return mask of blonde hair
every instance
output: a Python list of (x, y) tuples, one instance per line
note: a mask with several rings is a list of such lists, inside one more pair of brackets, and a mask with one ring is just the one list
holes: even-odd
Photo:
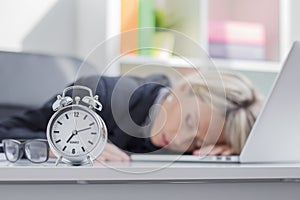
[(260, 110), (262, 103), (262, 97), (255, 88), (248, 78), (241, 74), (227, 71), (220, 71), (212, 70), (201, 73), (201, 76), (198, 74), (187, 77), (186, 81), (190, 84), (194, 94), (201, 98), (200, 99), (206, 103), (211, 103), (213, 108), (226, 108), (225, 113), (225, 121), (223, 129), (225, 136), (226, 144), (232, 147), (235, 153), (240, 153), (244, 145), (252, 127)]

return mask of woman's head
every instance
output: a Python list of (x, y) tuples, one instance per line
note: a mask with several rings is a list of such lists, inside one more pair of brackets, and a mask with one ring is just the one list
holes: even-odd
[(261, 98), (254, 87), (248, 79), (241, 74), (223, 71), (206, 71), (200, 75), (194, 74), (188, 77), (174, 88), (170, 94), (162, 103), (153, 124), (151, 132), (151, 139), (154, 144), (160, 146), (166, 146), (173, 150), (183, 152), (190, 152), (205, 145), (224, 144), (231, 146), (236, 154), (240, 152), (247, 138), (257, 116), (261, 106)]

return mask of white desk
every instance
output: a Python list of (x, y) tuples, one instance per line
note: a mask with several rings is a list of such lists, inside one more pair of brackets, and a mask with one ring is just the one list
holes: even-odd
[(153, 200), (160, 199), (225, 199), (298, 199), (300, 198), (300, 164), (256, 164), (250, 165), (228, 164), (205, 164), (183, 163), (174, 163), (167, 167), (165, 163), (144, 162), (122, 163), (107, 163), (108, 167), (101, 164), (97, 164), (92, 167), (80, 167), (60, 166), (56, 167), (51, 165), (45, 166), (40, 165), (28, 166), (6, 166), (9, 164), (2, 161), (0, 164), (0, 198), (5, 197), (9, 199), (41, 199), (45, 200), (62, 199), (112, 199), (149, 199)]

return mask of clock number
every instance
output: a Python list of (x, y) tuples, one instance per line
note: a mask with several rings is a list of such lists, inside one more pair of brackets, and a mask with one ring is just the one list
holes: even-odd
[(79, 117), (79, 112), (74, 112), (74, 117)]

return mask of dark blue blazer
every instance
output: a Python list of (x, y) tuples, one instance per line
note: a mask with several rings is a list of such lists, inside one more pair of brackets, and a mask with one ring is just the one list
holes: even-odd
[[(149, 110), (153, 104), (158, 94), (159, 90), (163, 87), (169, 87), (170, 85), (169, 79), (163, 75), (156, 74), (143, 78), (129, 76), (115, 77), (107, 77), (103, 76), (100, 78), (95, 76), (82, 78), (72, 84), (89, 86), (99, 97), (99, 99), (103, 106), (102, 112), (98, 112), (106, 124), (108, 131), (108, 139), (117, 146), (122, 149), (129, 152), (134, 152), (141, 153), (154, 151), (158, 149), (151, 143), (149, 138), (139, 137), (141, 131), (134, 126), (130, 127), (132, 122), (139, 127), (143, 126), (146, 119), (149, 113)], [(20, 139), (46, 138), (46, 128), (49, 120), (54, 113), (52, 109), (52, 105), (56, 98), (55, 96), (40, 108), (28, 111), (21, 115), (9, 118), (0, 122), (0, 140), (8, 138)]]

